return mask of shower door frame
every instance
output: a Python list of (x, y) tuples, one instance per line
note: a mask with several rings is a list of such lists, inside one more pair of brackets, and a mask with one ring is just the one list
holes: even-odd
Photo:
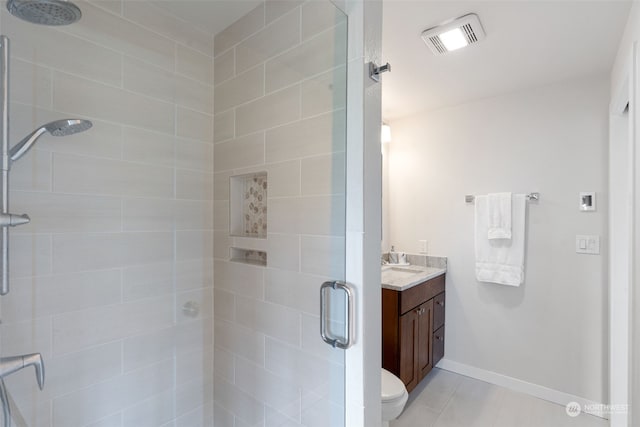
[[(633, 95), (631, 91), (633, 70), (629, 70), (628, 75), (612, 95), (609, 114), (609, 188), (610, 198), (608, 231), (611, 245), (609, 255), (609, 368), (609, 398), (611, 404), (629, 404), (630, 399), (632, 349), (630, 345), (631, 321), (632, 245), (632, 215), (631, 205), (634, 200), (628, 200), (632, 190), (633, 126), (633, 112), (636, 108), (632, 106)], [(625, 427), (629, 425), (630, 413), (609, 413), (610, 427)], [(625, 307), (624, 301), (628, 302)]]
[(348, 16), (347, 117), (346, 187), (346, 280), (355, 290), (355, 310), (354, 319), (355, 341), (353, 346), (345, 351), (345, 425), (351, 427), (381, 427), (380, 373), (381, 369), (381, 302), (380, 269), (382, 208), (381, 203), (382, 181), (382, 167), (380, 143), (381, 109), (381, 84), (369, 79), (369, 62), (381, 63), (382, 25), (382, 2), (378, 0), (333, 0), (331, 1)]
[[(632, 41), (624, 58), (624, 70), (619, 77), (614, 75), (610, 106), (609, 151), (610, 185), (609, 228), (610, 241), (609, 268), (609, 396), (611, 407), (608, 415), (611, 427), (628, 427), (637, 422), (638, 415), (631, 410), (640, 400), (640, 383), (637, 378), (640, 366), (637, 360), (640, 349), (640, 319), (635, 314), (640, 304), (640, 294), (636, 286), (640, 276), (638, 263), (640, 243), (638, 198), (640, 191), (640, 151), (638, 147), (638, 130), (640, 126), (640, 110), (637, 105), (640, 98), (640, 42)], [(614, 185), (618, 195), (613, 194)]]

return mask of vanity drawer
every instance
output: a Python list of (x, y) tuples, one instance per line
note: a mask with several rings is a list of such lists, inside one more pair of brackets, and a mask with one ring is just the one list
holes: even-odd
[(433, 334), (433, 342), (432, 365), (433, 367), (443, 358), (444, 354), (445, 327), (443, 326), (436, 330)]
[(433, 326), (434, 331), (438, 329), (444, 325), (445, 321), (445, 294), (444, 292), (435, 296), (433, 302), (434, 300), (433, 307), (434, 311)]
[(426, 301), (443, 292), (445, 288), (445, 276), (442, 275), (405, 290), (399, 293), (400, 314), (403, 314), (425, 302)]

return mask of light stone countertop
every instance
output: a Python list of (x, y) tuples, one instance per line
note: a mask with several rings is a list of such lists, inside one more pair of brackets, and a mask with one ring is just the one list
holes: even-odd
[(403, 291), (431, 279), (446, 274), (446, 268), (427, 267), (414, 265), (400, 265), (388, 264), (382, 266), (381, 276), (382, 280), (382, 288), (399, 291)]

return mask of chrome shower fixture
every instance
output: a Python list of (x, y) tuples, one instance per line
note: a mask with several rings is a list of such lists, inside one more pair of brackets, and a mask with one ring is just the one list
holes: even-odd
[(3, 427), (11, 427), (11, 404), (6, 389), (4, 378), (29, 366), (34, 366), (36, 375), (36, 380), (40, 389), (43, 390), (45, 378), (45, 369), (43, 359), (40, 353), (34, 353), (16, 356), (0, 358), (0, 402), (3, 408)]
[(20, 142), (10, 149), (9, 154), (11, 162), (16, 161), (29, 151), (37, 140), (41, 136), (47, 132), (54, 136), (60, 137), (75, 134), (87, 130), (92, 127), (92, 122), (87, 120), (75, 119), (63, 119), (52, 122), (46, 124), (37, 129), (20, 141)]
[(44, 388), (45, 376), (44, 364), (43, 359), (40, 353), (33, 353), (31, 354), (26, 354), (17, 356), (5, 357), (0, 358), (0, 378), (3, 378), (27, 367), (34, 366), (36, 375), (36, 381), (41, 391)]
[[(9, 38), (0, 34), (0, 185), (0, 296), (9, 293), (9, 227), (13, 227), (31, 222), (29, 216), (25, 214), (12, 214), (9, 210), (9, 175), (12, 164), (26, 154), (41, 136), (47, 133), (57, 137), (66, 136), (87, 130), (92, 127), (92, 121), (74, 118), (57, 120), (43, 125), (28, 135), (13, 147), (9, 148), (9, 52)], [(8, 5), (10, 11), (12, 4), (25, 3), (38, 3), (31, 0), (9, 0)], [(54, 2), (65, 4), (69, 2), (59, 0)], [(45, 0), (46, 3), (52, 3), (52, 0)], [(0, 395), (2, 391), (0, 386)]]
[(81, 18), (82, 14), (80, 9), (70, 1), (64, 0), (7, 0), (7, 9), (13, 15), (21, 19), (34, 24), (58, 26), (63, 25), (68, 25), (77, 21)]

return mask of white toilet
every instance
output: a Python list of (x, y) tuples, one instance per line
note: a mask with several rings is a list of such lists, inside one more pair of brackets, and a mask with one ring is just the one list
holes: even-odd
[(395, 419), (401, 414), (408, 399), (408, 393), (402, 381), (390, 372), (382, 368), (381, 396), (382, 414), (382, 427), (389, 427), (389, 421)]

